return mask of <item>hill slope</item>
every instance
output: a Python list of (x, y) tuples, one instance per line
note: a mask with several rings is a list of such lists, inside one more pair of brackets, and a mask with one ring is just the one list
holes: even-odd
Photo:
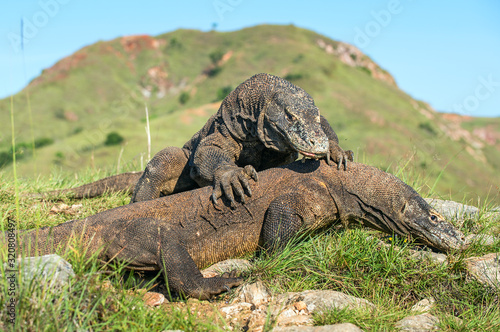
[[(191, 30), (179, 30), (158, 36), (129, 36), (85, 47), (46, 70), (22, 92), (14, 96), (15, 130), (19, 153), (19, 174), (32, 177), (35, 173), (48, 174), (55, 168), (71, 173), (89, 166), (113, 171), (119, 166), (123, 169), (140, 169), (146, 161), (145, 104), (149, 112), (153, 154), (168, 145), (180, 146), (200, 128), (209, 116), (217, 110), (219, 102), (230, 90), (255, 73), (266, 72), (284, 77), (308, 91), (340, 137), (342, 147), (353, 150), (359, 161), (394, 171), (403, 167), (408, 182), (422, 186), (424, 192), (434, 186), (436, 193), (446, 198), (484, 200), (488, 197), (499, 202), (500, 166), (500, 119), (471, 118), (437, 113), (424, 103), (413, 99), (398, 88), (391, 75), (354, 47), (294, 26), (272, 26), (264, 25), (233, 32), (203, 32)], [(11, 172), (9, 152), (11, 146), (10, 99), (0, 100), (0, 163), (3, 171)], [(30, 151), (32, 139), (26, 93), (29, 92), (32, 109), (33, 136), (37, 146), (35, 163)], [(115, 131), (126, 140), (120, 145), (105, 145), (106, 136)]]

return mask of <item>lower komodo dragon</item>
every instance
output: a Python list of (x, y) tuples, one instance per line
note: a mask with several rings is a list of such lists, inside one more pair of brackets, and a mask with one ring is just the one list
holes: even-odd
[(249, 178), (257, 179), (256, 171), (287, 164), (297, 159), (299, 153), (307, 157), (332, 159), (339, 167), (346, 164), (348, 159), (353, 160), (352, 151), (345, 151), (339, 147), (338, 138), (326, 119), (322, 117), (312, 98), (306, 91), (279, 77), (267, 74), (256, 74), (242, 83), (224, 99), (217, 113), (210, 118), (201, 130), (194, 135), (182, 148), (168, 147), (157, 153), (146, 167), (144, 172), (133, 172), (116, 175), (80, 187), (48, 193), (54, 194), (67, 192), (73, 194), (75, 198), (92, 197), (100, 195), (107, 191), (130, 190), (135, 186), (131, 202), (148, 200), (198, 187), (212, 185), (214, 190), (212, 196), (213, 201), (224, 195), (234, 203), (235, 196), (245, 202), (245, 191), (249, 196)]
[[(322, 160), (308, 160), (303, 163), (299, 161), (282, 167), (269, 169), (259, 173), (259, 184), (249, 183), (253, 194), (245, 203), (231, 209), (228, 198), (223, 198), (223, 204), (213, 204), (208, 197), (212, 188), (206, 187), (155, 199), (114, 208), (80, 220), (69, 221), (54, 227), (46, 227), (36, 230), (19, 232), (18, 247), (29, 255), (39, 255), (52, 253), (55, 246), (65, 247), (73, 235), (87, 246), (89, 255), (100, 250), (99, 258), (105, 261), (115, 259), (126, 263), (130, 269), (148, 271), (161, 270), (173, 290), (192, 297), (204, 299), (241, 283), (241, 279), (233, 275), (208, 278), (204, 278), (198, 269), (216, 262), (257, 250), (258, 248), (271, 249), (280, 248), (297, 233), (326, 227), (341, 222), (359, 221), (365, 225), (385, 232), (414, 237), (424, 243), (443, 251), (458, 250), (464, 246), (463, 234), (452, 226), (409, 186), (394, 176), (376, 168), (353, 162), (344, 170), (329, 166)], [(7, 233), (0, 237), (7, 242)]]

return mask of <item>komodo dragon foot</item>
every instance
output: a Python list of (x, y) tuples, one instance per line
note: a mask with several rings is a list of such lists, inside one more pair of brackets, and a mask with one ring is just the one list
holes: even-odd
[(250, 187), (249, 180), (250, 178), (257, 182), (258, 178), (257, 172), (253, 166), (248, 165), (243, 168), (229, 165), (219, 167), (215, 172), (213, 193), (211, 197), (214, 204), (216, 204), (218, 199), (224, 195), (228, 198), (233, 209), (236, 205), (234, 195), (238, 196), (243, 204), (245, 203), (245, 191), (250, 198), (252, 194)]
[(196, 298), (202, 300), (206, 300), (211, 298), (211, 297), (222, 293), (228, 291), (233, 287), (239, 286), (244, 282), (243, 278), (237, 276), (237, 270), (232, 270), (231, 272), (227, 272), (217, 277), (208, 278), (204, 278), (202, 283), (203, 284), (194, 289), (191, 289), (188, 295), (191, 297)]
[(354, 155), (353, 151), (349, 150), (343, 150), (339, 145), (335, 144), (336, 145), (331, 145), (326, 157), (327, 164), (331, 166), (335, 163), (336, 164), (338, 169), (341, 169), (342, 166), (344, 166), (344, 169), (347, 169), (347, 161), (353, 161), (353, 157)]

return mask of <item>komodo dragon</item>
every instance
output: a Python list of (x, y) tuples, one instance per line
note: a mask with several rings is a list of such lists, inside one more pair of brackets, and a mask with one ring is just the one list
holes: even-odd
[(224, 99), (217, 113), (211, 117), (201, 130), (194, 135), (182, 148), (168, 147), (157, 153), (147, 165), (144, 172), (126, 173), (110, 177), (76, 188), (52, 192), (48, 194), (72, 193), (75, 198), (92, 197), (100, 195), (106, 191), (131, 190), (136, 183), (131, 202), (148, 200), (198, 187), (212, 185), (214, 190), (212, 196), (213, 202), (225, 194), (234, 205), (234, 196), (239, 197), (243, 203), (247, 193), (250, 197), (249, 178), (257, 179), (256, 171), (287, 164), (297, 159), (299, 153), (305, 156), (315, 158), (325, 158), (330, 164), (330, 157), (339, 167), (354, 159), (351, 151), (345, 151), (339, 147), (338, 137), (325, 118), (321, 116), (310, 95), (302, 89), (281, 78), (267, 74), (257, 74), (242, 83)]
[[(86, 251), (89, 255), (101, 249), (99, 256), (104, 261), (115, 259), (128, 263), (128, 268), (138, 270), (161, 270), (168, 281), (168, 285), (176, 291), (192, 297), (204, 299), (241, 283), (241, 279), (233, 276), (204, 278), (198, 269), (216, 262), (257, 250), (260, 247), (274, 250), (283, 246), (299, 231), (309, 231), (329, 226), (337, 222), (360, 221), (365, 225), (385, 232), (414, 237), (440, 250), (446, 251), (462, 249), (464, 242), (463, 235), (433, 209), (410, 187), (394, 176), (376, 168), (352, 162), (346, 171), (329, 166), (324, 160), (309, 160), (303, 163), (299, 161), (279, 168), (272, 168), (259, 173), (259, 186), (252, 181), (250, 185), (253, 194), (246, 202), (232, 209), (227, 198), (223, 198), (224, 204), (214, 205), (208, 198), (211, 188), (206, 187), (156, 199), (118, 207), (80, 220), (69, 221), (54, 227), (48, 227), (20, 233), (17, 247), (32, 255), (52, 254), (55, 246), (65, 246), (73, 233), (90, 249)], [(33, 247), (27, 251), (28, 242)], [(0, 238), (7, 241), (6, 234)]]

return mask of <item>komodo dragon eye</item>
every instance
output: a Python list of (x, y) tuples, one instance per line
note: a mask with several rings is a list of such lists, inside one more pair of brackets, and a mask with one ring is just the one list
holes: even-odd
[(290, 121), (297, 121), (297, 116), (290, 111), (289, 107), (285, 107), (285, 112), (287, 115)]

